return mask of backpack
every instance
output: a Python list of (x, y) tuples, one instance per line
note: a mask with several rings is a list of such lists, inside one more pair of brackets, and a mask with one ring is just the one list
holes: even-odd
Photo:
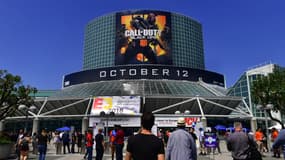
[(29, 150), (29, 142), (25, 139), (27, 138), (23, 138), (21, 141), (20, 146), (20, 150), (26, 151)]
[(110, 138), (110, 142), (113, 143), (115, 142), (116, 135), (116, 131), (114, 130), (112, 130), (111, 133)]

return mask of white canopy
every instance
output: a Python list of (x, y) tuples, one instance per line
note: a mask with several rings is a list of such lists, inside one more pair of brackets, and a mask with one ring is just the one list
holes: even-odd
[(268, 128), (269, 129), (276, 128), (277, 130), (281, 130), (282, 128), (282, 127), (279, 123), (275, 125)]

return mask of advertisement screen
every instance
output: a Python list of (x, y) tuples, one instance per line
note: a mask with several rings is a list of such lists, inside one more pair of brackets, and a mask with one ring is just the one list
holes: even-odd
[(107, 114), (111, 112), (113, 112), (116, 114), (138, 114), (140, 110), (140, 103), (141, 105), (140, 97), (138, 96), (108, 96), (104, 97), (94, 97), (91, 111), (91, 115), (98, 115), (103, 111)]
[(140, 11), (132, 12), (121, 12), (116, 14), (116, 40), (115, 61), (115, 65), (138, 64), (161, 64), (170, 65), (172, 64), (171, 53), (171, 15), (169, 12), (155, 11)]

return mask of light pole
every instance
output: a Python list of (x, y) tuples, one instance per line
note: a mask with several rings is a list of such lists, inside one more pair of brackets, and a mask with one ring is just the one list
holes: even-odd
[(190, 115), (190, 111), (189, 110), (185, 110), (184, 113), (182, 113), (178, 110), (173, 113), (176, 115), (183, 115), (184, 117), (188, 115)]
[(173, 113), (176, 115), (184, 116), (183, 117), (185, 121), (185, 117), (189, 116), (190, 115), (190, 111), (189, 110), (185, 110), (182, 114), (181, 111), (178, 110)]
[(27, 105), (20, 104), (22, 105), (19, 105), (18, 109), (21, 110), (23, 110), (25, 113), (25, 125), (24, 132), (27, 132), (28, 123), (28, 119), (29, 111), (33, 111), (32, 112), (37, 108), (33, 105), (29, 107), (25, 106)]
[(108, 129), (108, 125), (109, 117), (115, 117), (115, 113), (112, 111), (106, 114), (104, 111), (101, 111), (100, 113), (100, 117), (106, 117), (106, 134), (105, 134), (107, 138), (109, 136)]
[(266, 135), (267, 144), (267, 148), (270, 149), (270, 146), (269, 141), (270, 143), (268, 136), (269, 138), (268, 123), (268, 119), (267, 112), (270, 112), (273, 107), (273, 104), (260, 105), (260, 104), (256, 106), (256, 108), (262, 111), (264, 111), (265, 117), (265, 121)]

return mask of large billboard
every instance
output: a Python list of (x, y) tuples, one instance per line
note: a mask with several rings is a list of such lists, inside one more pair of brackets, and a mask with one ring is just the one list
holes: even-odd
[(171, 15), (169, 12), (155, 11), (151, 11), (144, 10), (140, 11), (134, 11), (120, 12), (116, 14), (116, 40), (115, 61), (115, 65), (138, 64), (161, 64), (170, 65), (172, 64), (171, 53)]
[(141, 101), (139, 96), (105, 96), (103, 97), (94, 97), (91, 111), (91, 115), (99, 115), (103, 110), (106, 114), (112, 112), (113, 112), (116, 114), (138, 114), (140, 113), (140, 109)]

